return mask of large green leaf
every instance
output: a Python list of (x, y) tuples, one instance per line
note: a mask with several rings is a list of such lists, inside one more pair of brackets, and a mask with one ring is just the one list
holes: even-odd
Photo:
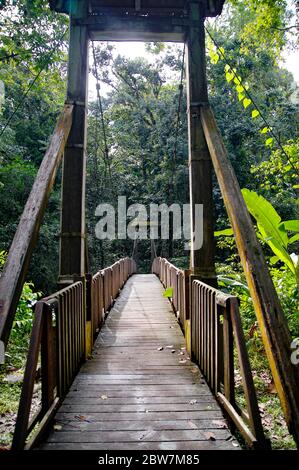
[(235, 279), (226, 277), (222, 275), (218, 275), (217, 278), (219, 282), (224, 284), (225, 285), (232, 287), (236, 286), (241, 288), (249, 292), (247, 285)]
[(299, 240), (299, 234), (296, 234), (290, 238), (289, 241), (289, 245), (290, 245), (295, 242)]
[(224, 229), (219, 231), (215, 231), (214, 234), (215, 237), (220, 236), (232, 236), (233, 234), (233, 229), (231, 228), (226, 228), (228, 229)]
[(173, 288), (171, 287), (167, 287), (169, 288), (166, 288), (163, 294), (163, 297), (170, 298), (174, 297), (173, 296)]
[(280, 227), (283, 227), (284, 230), (289, 231), (299, 232), (299, 220), (288, 220), (280, 223)]
[(288, 244), (288, 237), (286, 232), (284, 228), (281, 224), (281, 219), (279, 215), (271, 204), (262, 196), (253, 191), (251, 191), (245, 188), (246, 189), (242, 189), (242, 193), (249, 211), (257, 221), (257, 224), (261, 226), (267, 237), (274, 238), (280, 241), (280, 242), (286, 249)]
[(270, 247), (275, 255), (289, 268), (294, 275), (296, 275), (294, 264), (287, 250), (288, 242), (288, 236), (284, 226), (281, 223), (281, 218), (272, 205), (263, 197), (254, 192), (243, 188), (242, 193), (248, 209), (251, 214), (256, 220), (258, 229), (266, 242)]

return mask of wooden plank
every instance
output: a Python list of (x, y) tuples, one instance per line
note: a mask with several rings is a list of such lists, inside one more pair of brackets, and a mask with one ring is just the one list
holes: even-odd
[(209, 450), (237, 450), (239, 446), (235, 439), (228, 442), (223, 440), (219, 441), (178, 441), (150, 442), (114, 443), (82, 443), (78, 442), (74, 443), (48, 443), (43, 446), (43, 450), (102, 450), (106, 451), (113, 450), (163, 450), (163, 451), (170, 450), (196, 450), (200, 451)]
[(70, 419), (81, 420), (89, 422), (104, 421), (141, 421), (164, 420), (174, 420), (211, 419), (209, 420), (218, 419), (223, 419), (223, 415), (220, 409), (214, 410), (195, 411), (173, 412), (162, 413), (161, 411), (157, 412), (153, 412), (143, 413), (139, 412), (135, 413), (131, 412), (105, 413), (84, 413), (84, 414), (61, 412), (57, 413), (57, 418), (62, 419)]
[[(131, 0), (120, 1), (116, 0), (108, 0), (104, 1), (94, 0), (89, 1), (91, 12), (94, 14), (110, 13), (114, 11), (119, 14), (130, 14), (137, 15), (135, 14), (150, 15), (164, 15), (164, 16), (177, 14), (177, 15), (181, 16), (185, 14), (186, 4), (186, 0), (159, 0), (161, 1), (145, 0), (142, 1), (138, 10)], [(225, 0), (205, 0), (203, 3), (205, 10), (205, 16), (215, 16), (220, 14)], [(70, 3), (66, 0), (51, 0), (49, 1), (51, 9), (60, 12), (69, 13), (70, 9)]]
[(147, 423), (141, 420), (137, 421), (101, 421), (91, 422), (75, 420), (61, 419), (56, 419), (56, 423), (62, 426), (62, 430), (66, 431), (83, 430), (91, 432), (92, 431), (142, 431), (150, 429), (153, 430), (178, 430), (182, 429), (186, 430), (197, 429), (210, 430), (222, 428), (225, 428), (226, 424), (224, 420), (218, 419), (206, 419), (198, 420), (194, 419), (188, 420), (170, 420), (150, 421)]
[(110, 401), (110, 399), (127, 399), (127, 400), (139, 398), (140, 399), (159, 398), (160, 400), (169, 399), (169, 403), (174, 399), (187, 399), (207, 397), (207, 399), (212, 396), (208, 387), (198, 389), (197, 385), (192, 388), (183, 387), (170, 389), (163, 389), (155, 387), (154, 391), (148, 390), (148, 385), (146, 388), (132, 389), (124, 390), (121, 386), (117, 389), (113, 388), (95, 387), (80, 387), (80, 390), (76, 389), (70, 391), (66, 398), (69, 397), (74, 397), (80, 396), (88, 398), (89, 397), (98, 397), (102, 395), (106, 395)]
[[(172, 404), (170, 405), (179, 404), (191, 404), (193, 410), (193, 403), (194, 404), (214, 404), (214, 399), (209, 395), (205, 395), (177, 396), (172, 397), (170, 396), (157, 396), (145, 397), (141, 396), (137, 397), (110, 397), (110, 394), (106, 395), (97, 393), (92, 397), (88, 396), (84, 393), (78, 394), (68, 394), (64, 401), (64, 405), (76, 405), (81, 404), (96, 405), (100, 404), (104, 406), (111, 405), (142, 405), (146, 404), (153, 405)], [(196, 409), (195, 405), (194, 409)]]
[(292, 351), (291, 346), (292, 339), (290, 334), (285, 316), (283, 312), (260, 245), (258, 241), (234, 171), (230, 163), (223, 141), (212, 111), (210, 107), (201, 107), (201, 119), (205, 135), (228, 215), (233, 229), (238, 250), (252, 299), (269, 363), (288, 426), (296, 441), (299, 445), (299, 366), (292, 363), (290, 359)]
[[(224, 441), (231, 437), (219, 406), (197, 368), (189, 359), (184, 346), (178, 346), (175, 355), (166, 345), (172, 346), (179, 337), (179, 344), (184, 344), (181, 331), (167, 300), (162, 297), (163, 289), (158, 279), (153, 275), (138, 275), (132, 277), (127, 283), (122, 293), (114, 305), (96, 342), (93, 354), (94, 358), (87, 362), (81, 369), (54, 420), (62, 427), (53, 429), (46, 443), (42, 445), (42, 449), (69, 449), (110, 448), (123, 449), (125, 445), (132, 449), (159, 448), (186, 448), (191, 449), (202, 444), (205, 449), (216, 448), (215, 442), (223, 442), (223, 448), (234, 448), (230, 442)], [(136, 317), (146, 319), (146, 325), (152, 338), (147, 346), (142, 338), (137, 347), (134, 339), (140, 339), (140, 334), (144, 329), (144, 323), (134, 323)], [(110, 322), (121, 323), (123, 318), (127, 323), (123, 330), (124, 336), (124, 345), (118, 347), (117, 328), (110, 329)], [(162, 317), (173, 324), (168, 343), (163, 343), (164, 333), (159, 321)], [(205, 432), (215, 434), (215, 441), (209, 440)], [(160, 345), (164, 345), (164, 350), (158, 351)], [(131, 305), (135, 305), (132, 317)], [(153, 311), (160, 313), (152, 316)], [(105, 344), (101, 341), (105, 337)]]
[(87, 19), (90, 37), (90, 39), (98, 41), (158, 41), (183, 42), (184, 38), (186, 27), (179, 18), (176, 22), (171, 18), (164, 18), (154, 19), (150, 17), (131, 17), (110, 16), (102, 16), (98, 18), (91, 17)]
[(66, 141), (72, 125), (72, 120), (73, 106), (66, 105), (59, 119), (42, 162), (19, 222), (18, 227), (11, 245), (3, 271), (0, 278), (0, 340), (7, 344), (15, 313), (31, 258), (48, 201), (62, 157)]
[(121, 405), (111, 404), (113, 405), (103, 404), (100, 400), (96, 403), (89, 404), (82, 400), (80, 404), (63, 404), (60, 409), (61, 412), (68, 412), (81, 414), (88, 413), (142, 413), (157, 412), (166, 413), (170, 412), (201, 411), (217, 410), (219, 405), (214, 401), (204, 403), (196, 402), (193, 404), (188, 403), (175, 403), (153, 404), (149, 405), (145, 404), (135, 404)]
[[(161, 430), (157, 431), (153, 430), (135, 431), (94, 431), (90, 432), (86, 431), (61, 431), (51, 434), (47, 442), (86, 442), (90, 443), (94, 442), (99, 443), (105, 443), (114, 442), (118, 443), (123, 442), (137, 442), (141, 441), (145, 442), (184, 441), (209, 441), (209, 434), (202, 430), (189, 430)], [(213, 429), (213, 435), (215, 436), (215, 440), (224, 440), (230, 437), (230, 435), (226, 429)]]

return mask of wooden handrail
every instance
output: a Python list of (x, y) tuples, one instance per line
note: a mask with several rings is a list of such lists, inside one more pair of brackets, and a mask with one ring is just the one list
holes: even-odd
[(185, 332), (186, 322), (189, 318), (189, 311), (188, 306), (189, 296), (187, 292), (187, 286), (189, 279), (189, 271), (180, 269), (173, 265), (165, 258), (156, 257), (153, 261), (152, 266), (152, 273), (157, 274), (165, 288), (172, 287), (173, 291), (171, 302), (176, 315), (183, 331)]
[[(178, 299), (171, 298), (171, 302), (176, 302), (179, 306), (181, 302), (180, 296), (184, 298), (190, 294), (191, 340), (190, 346), (192, 359), (197, 363), (211, 390), (220, 403), (228, 418), (232, 431), (236, 426), (250, 447), (268, 449), (271, 445), (265, 438), (260, 415), (252, 374), (239, 312), (238, 298), (226, 294), (196, 279), (191, 276), (190, 283), (187, 289), (177, 290)], [(175, 283), (179, 281), (174, 275), (182, 271), (163, 258), (154, 258), (152, 270), (158, 276), (165, 287), (172, 287), (175, 291)], [(248, 413), (240, 408), (235, 399), (234, 356), (234, 344), (237, 352)]]
[(116, 262), (111, 266), (99, 271), (91, 277), (90, 281), (91, 285), (90, 295), (89, 297), (90, 309), (91, 331), (94, 338), (104, 322), (107, 312), (129, 276), (136, 272), (136, 262), (131, 258), (126, 257)]
[[(87, 275), (86, 281), (82, 278), (61, 290), (38, 302), (35, 307), (35, 313), (18, 412), (12, 446), (13, 451), (32, 448), (38, 443), (49, 424), (55, 412), (65, 396), (79, 368), (86, 356), (86, 350), (96, 337), (93, 333), (98, 332), (105, 317), (103, 313), (106, 297), (107, 303), (107, 311), (111, 307), (120, 290), (130, 275), (136, 271), (135, 261), (130, 258), (124, 258), (93, 275)], [(39, 356), (41, 351), (41, 374), (42, 396), (40, 409), (30, 422), (30, 415), (36, 372)], [(26, 444), (28, 436), (36, 425), (35, 433), (30, 442)], [(90, 330), (86, 329), (87, 323), (95, 323)], [(91, 340), (87, 338), (86, 331), (89, 331), (92, 336)], [(106, 282), (106, 290), (104, 289), (105, 275), (107, 275)]]
[(20, 296), (32, 253), (37, 239), (40, 227), (47, 204), (63, 154), (64, 149), (72, 124), (73, 105), (65, 105), (64, 109), (59, 119), (33, 185), (18, 225), (0, 280), (0, 340), (7, 344), (13, 322), (14, 316)]
[(206, 140), (227, 211), (234, 233), (236, 243), (250, 292), (272, 374), (280, 399), (289, 430), (293, 435), (299, 446), (299, 366), (291, 363), (291, 335), (274, 286), (260, 245), (257, 239), (255, 231), (235, 174), (226, 151), (221, 134), (218, 128), (212, 111), (210, 107), (201, 107), (201, 120)]

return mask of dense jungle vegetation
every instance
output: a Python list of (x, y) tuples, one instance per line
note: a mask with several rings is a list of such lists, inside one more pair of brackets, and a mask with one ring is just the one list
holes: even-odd
[[(283, 66), (282, 53), (298, 47), (299, 3), (283, 0), (228, 0), (222, 15), (214, 21), (207, 21), (207, 65), (209, 96), (230, 157), (265, 253), (269, 268), (293, 336), (299, 337), (299, 313), (298, 212), (298, 125), (299, 88), (291, 73)], [(132, 253), (132, 240), (97, 240), (94, 235), (96, 206), (102, 202), (114, 204), (118, 195), (127, 196), (127, 203), (187, 203), (189, 199), (186, 94), (184, 75), (181, 88), (180, 81), (184, 51), (182, 46), (159, 43), (147, 43), (145, 57), (132, 58), (118, 54), (116, 45), (95, 42), (94, 56), (90, 50), (91, 99), (89, 103), (86, 204), (90, 272), (94, 271)], [(3, 265), (25, 203), (65, 98), (67, 63), (68, 17), (50, 12), (47, 2), (40, 0), (1, 0), (0, 5), (0, 270)], [(32, 321), (32, 307), (37, 298), (56, 290), (58, 270), (59, 224), (61, 177), (60, 173), (49, 203), (17, 313), (5, 366), (1, 366), (0, 427), (0, 444), (9, 445), (19, 397), (21, 380)], [(243, 274), (218, 185), (214, 177), (214, 194), (217, 271), (221, 288), (238, 294), (241, 301), (241, 312), (263, 419), (274, 448), (293, 448), (294, 444), (286, 429), (277, 395), (267, 363), (250, 297)], [(168, 258), (179, 267), (188, 267), (188, 255), (182, 242), (157, 241), (157, 254)], [(139, 243), (136, 255), (140, 272), (149, 272), (151, 253), (150, 240)], [(95, 89), (96, 75), (100, 80), (104, 127)], [(178, 107), (180, 94), (182, 99), (179, 114)]]

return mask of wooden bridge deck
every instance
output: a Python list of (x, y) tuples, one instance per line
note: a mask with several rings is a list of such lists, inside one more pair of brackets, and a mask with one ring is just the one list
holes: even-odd
[(53, 428), (41, 449), (87, 449), (107, 450), (114, 449), (159, 450), (185, 450), (235, 449), (239, 446), (228, 430), (220, 409), (198, 369), (189, 359), (185, 349), (184, 338), (168, 300), (162, 297), (163, 289), (158, 279), (153, 275), (134, 275), (129, 279), (111, 311), (97, 339), (91, 359), (84, 364), (57, 414)]

